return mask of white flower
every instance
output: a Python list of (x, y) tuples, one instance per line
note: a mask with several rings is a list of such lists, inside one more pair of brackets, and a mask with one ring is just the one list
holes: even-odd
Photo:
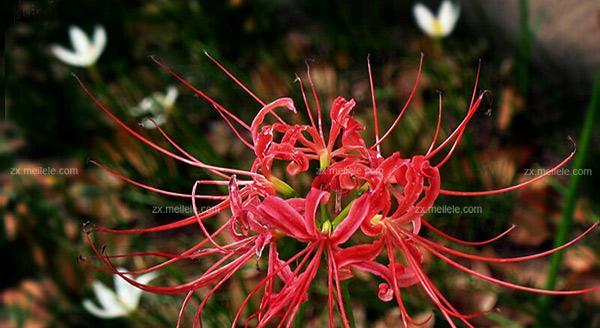
[[(142, 292), (142, 290), (130, 284), (120, 276), (116, 274), (113, 277), (116, 292), (112, 290), (99, 281), (93, 281), (93, 290), (100, 307), (88, 299), (83, 300), (83, 305), (86, 310), (97, 317), (108, 319), (126, 316), (137, 309)], [(151, 272), (146, 274), (141, 275), (133, 280), (145, 285), (159, 275), (155, 272)], [(128, 270), (122, 268), (117, 268), (120, 273)], [(125, 276), (131, 278), (130, 274)]]
[(67, 49), (58, 45), (54, 45), (51, 47), (51, 51), (58, 59), (67, 64), (74, 66), (88, 67), (94, 65), (103, 51), (107, 41), (107, 37), (105, 29), (99, 25), (95, 27), (93, 38), (90, 40), (83, 30), (76, 26), (71, 26), (69, 29), (69, 33), (73, 50)]
[(439, 8), (437, 16), (434, 16), (432, 12), (426, 7), (420, 3), (415, 4), (413, 10), (418, 25), (425, 33), (434, 38), (441, 38), (447, 36), (453, 31), (460, 14), (460, 8), (458, 4), (455, 4), (448, 0), (444, 0)]
[[(168, 112), (172, 109), (178, 96), (178, 89), (170, 85), (167, 89), (165, 94), (159, 93), (154, 93), (150, 96), (146, 97), (136, 106), (129, 109), (129, 113), (133, 116), (140, 117), (142, 116), (147, 117), (140, 123), (144, 128), (151, 129), (155, 128), (158, 125), (163, 125), (166, 121)], [(147, 118), (151, 118), (151, 120)]]

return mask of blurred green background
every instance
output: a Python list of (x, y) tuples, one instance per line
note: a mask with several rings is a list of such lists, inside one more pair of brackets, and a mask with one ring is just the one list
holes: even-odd
[[(441, 172), (444, 188), (475, 191), (523, 182), (528, 168), (550, 168), (571, 152), (570, 135), (579, 143), (588, 119), (589, 144), (579, 165), (587, 174), (576, 179), (571, 175), (554, 175), (525, 190), (492, 197), (463, 198), (439, 197), (438, 205), (481, 206), (481, 214), (430, 214), (430, 221), (447, 232), (468, 240), (485, 239), (515, 223), (520, 227), (508, 238), (479, 250), (487, 255), (516, 256), (549, 249), (561, 232), (570, 237), (598, 220), (600, 134), (595, 127), (598, 116), (585, 115), (599, 106), (592, 102), (594, 77), (598, 74), (600, 46), (593, 36), (600, 32), (600, 6), (597, 1), (580, 1), (577, 6), (563, 6), (554, 1), (461, 1), (461, 16), (451, 36), (435, 41), (418, 29), (412, 13), (413, 1), (208, 1), (34, 1), (9, 1), (3, 58), (5, 100), (0, 142), (1, 183), (0, 208), (3, 219), (0, 242), (5, 265), (0, 283), (0, 327), (151, 327), (174, 326), (182, 297), (144, 294), (139, 309), (127, 317), (103, 321), (83, 309), (82, 299), (93, 299), (92, 281), (99, 280), (112, 287), (111, 278), (77, 259), (91, 252), (83, 239), (82, 222), (90, 221), (106, 227), (145, 227), (174, 220), (173, 213), (153, 213), (157, 207), (187, 205), (128, 186), (87, 162), (90, 158), (151, 185), (187, 193), (196, 179), (206, 178), (205, 174), (172, 161), (127, 135), (97, 109), (70, 74), (75, 73), (116, 114), (136, 129), (140, 119), (130, 113), (144, 98), (175, 85), (180, 93), (173, 107), (166, 110), (163, 128), (191, 153), (208, 163), (241, 168), (247, 168), (253, 157), (236, 139), (209, 104), (197, 97), (148, 58), (152, 54), (248, 122), (260, 107), (203, 55), (207, 50), (265, 100), (288, 95), (301, 102), (294, 74), (305, 75), (305, 62), (309, 63), (325, 109), (338, 94), (358, 101), (357, 117), (368, 125), (372, 124), (366, 58), (370, 53), (382, 126), (388, 126), (401, 109), (416, 77), (420, 52), (424, 54), (424, 75), (414, 100), (400, 126), (384, 146), (384, 152), (424, 153), (436, 125), (438, 90), (444, 94), (443, 136), (449, 134), (467, 110), (479, 61), (481, 68), (480, 88), (492, 91), (483, 111), (475, 117), (459, 150)], [(547, 327), (600, 327), (599, 293), (573, 297), (554, 297), (549, 308), (538, 295), (501, 289), (466, 277), (435, 260), (426, 266), (431, 278), (459, 309), (478, 311), (483, 304), (503, 310), (473, 322), (482, 327), (526, 327), (544, 321)], [(549, 258), (516, 265), (493, 265), (476, 268), (513, 282), (541, 287), (558, 275), (557, 289), (599, 285), (600, 242), (596, 234), (568, 249), (552, 270)], [(54, 43), (69, 47), (68, 26), (77, 25), (90, 34), (98, 23), (106, 28), (107, 45), (93, 69), (71, 67), (56, 59), (49, 49)], [(364, 284), (350, 284), (357, 327), (399, 327), (398, 314), (393, 302), (381, 303), (374, 295), (376, 281), (367, 279)], [(201, 238), (195, 228), (167, 234), (103, 240), (110, 251), (181, 250)], [(210, 302), (204, 317), (208, 327), (227, 327), (245, 284), (232, 283)], [(426, 317), (431, 308), (424, 293), (416, 289), (405, 296), (410, 310)], [(160, 278), (171, 284), (199, 270), (192, 265), (170, 269)], [(322, 327), (320, 304), (308, 302), (304, 326)], [(446, 327), (444, 319), (437, 312), (427, 326)], [(253, 280), (258, 274), (250, 269), (240, 280)], [(155, 129), (143, 132), (155, 140), (162, 138)], [(123, 263), (130, 268), (145, 264), (142, 260)], [(41, 168), (61, 170), (62, 174), (46, 174)], [(422, 1), (435, 11), (439, 1)]]

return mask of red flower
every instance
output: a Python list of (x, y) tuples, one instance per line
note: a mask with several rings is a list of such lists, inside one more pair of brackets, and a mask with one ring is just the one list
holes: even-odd
[[(516, 262), (541, 257), (565, 248), (596, 228), (596, 224), (566, 245), (538, 254), (513, 258), (492, 258), (464, 253), (420, 236), (422, 226), (451, 241), (474, 246), (493, 242), (510, 232), (514, 226), (498, 236), (484, 242), (466, 242), (443, 233), (423, 218), (440, 194), (458, 196), (476, 196), (496, 194), (522, 188), (552, 173), (567, 163), (575, 152), (543, 175), (515, 186), (494, 190), (467, 192), (442, 189), (439, 169), (447, 162), (461, 140), (467, 125), (479, 108), (486, 92), (477, 94), (477, 79), (469, 107), (463, 120), (447, 138), (436, 146), (441, 123), (442, 109), (441, 95), (438, 120), (432, 142), (426, 154), (405, 158), (396, 152), (386, 157), (381, 151), (380, 144), (394, 131), (415, 93), (421, 73), (422, 58), (416, 82), (400, 114), (384, 134), (380, 137), (370, 64), (368, 65), (373, 107), (375, 143), (369, 147), (361, 134), (365, 127), (350, 115), (357, 103), (340, 97), (335, 99), (330, 109), (330, 126), (326, 137), (319, 100), (309, 73), (309, 80), (316, 107), (316, 115), (310, 108), (301, 78), (297, 77), (310, 123), (305, 125), (287, 123), (276, 111), (297, 113), (292, 98), (280, 98), (268, 103), (261, 100), (219, 63), (207, 54), (210, 59), (260, 104), (261, 108), (249, 125), (154, 58), (159, 65), (209, 103), (222, 117), (238, 137), (256, 156), (249, 171), (209, 165), (189, 154), (159, 127), (158, 131), (180, 154), (167, 150), (127, 126), (106, 108), (81, 84), (84, 90), (109, 117), (136, 138), (169, 157), (210, 172), (216, 179), (195, 181), (190, 194), (167, 191), (134, 181), (97, 163), (93, 163), (136, 186), (169, 196), (191, 199), (194, 215), (169, 224), (148, 228), (118, 230), (96, 227), (96, 231), (125, 234), (165, 231), (197, 224), (205, 237), (194, 246), (178, 254), (155, 252), (109, 255), (102, 254), (87, 236), (95, 253), (111, 272), (119, 274), (133, 285), (148, 291), (164, 294), (186, 293), (178, 321), (179, 326), (185, 309), (193, 294), (201, 288), (210, 287), (196, 311), (194, 325), (200, 325), (202, 311), (209, 298), (239, 270), (256, 258), (267, 258), (267, 269), (263, 278), (246, 297), (233, 320), (232, 327), (241, 318), (245, 308), (255, 296), (261, 295), (257, 312), (247, 315), (247, 321), (256, 320), (259, 327), (275, 324), (291, 326), (302, 303), (310, 299), (309, 290), (320, 269), (327, 271), (329, 327), (335, 326), (338, 311), (341, 325), (350, 326), (341, 291), (341, 281), (353, 278), (354, 271), (369, 273), (381, 280), (376, 294), (383, 301), (397, 300), (405, 327), (414, 321), (406, 311), (402, 298), (402, 288), (419, 285), (454, 328), (456, 319), (471, 327), (468, 319), (488, 313), (461, 314), (439, 291), (423, 270), (423, 249), (458, 269), (484, 280), (510, 288), (548, 294), (575, 294), (598, 290), (599, 287), (568, 291), (548, 291), (513, 284), (478, 273), (453, 260), (450, 256), (489, 262)], [(153, 286), (137, 283), (115, 269), (111, 259), (130, 256), (156, 256), (165, 259), (162, 263), (132, 272), (136, 274), (157, 270), (184, 259), (215, 259), (212, 265), (198, 277), (184, 284), (172, 286)], [(311, 167), (320, 167), (305, 195), (301, 195), (273, 172), (273, 165), (284, 164), (288, 175), (309, 174)], [(201, 195), (196, 193), (198, 185), (227, 185), (229, 192), (225, 195)], [(225, 211), (231, 212), (227, 222), (212, 233), (205, 225), (206, 221)], [(281, 259), (278, 247), (292, 240), (304, 246), (288, 259)], [(220, 201), (208, 211), (199, 212), (197, 200)], [(449, 147), (449, 151), (436, 165), (433, 158)], [(268, 247), (268, 256), (263, 255), (264, 247)], [(274, 123), (267, 123), (272, 116)]]

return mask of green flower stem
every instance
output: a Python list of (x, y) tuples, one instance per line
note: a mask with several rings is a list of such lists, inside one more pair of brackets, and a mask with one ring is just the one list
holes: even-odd
[(87, 72), (91, 78), (94, 84), (94, 86), (98, 87), (105, 97), (107, 97), (110, 102), (110, 105), (114, 107), (120, 106), (119, 102), (113, 95), (101, 75), (99, 71), (95, 65), (91, 66), (85, 68)]
[(91, 66), (87, 67), (87, 69), (88, 72), (94, 82), (95, 83), (104, 86), (105, 84), (103, 79), (96, 66)]
[[(573, 171), (579, 171), (584, 167), (587, 153), (595, 121), (600, 104), (600, 70), (596, 75), (591, 98), (586, 115), (578, 146), (577, 153), (574, 158)], [(565, 197), (565, 203), (559, 225), (557, 234), (554, 241), (554, 246), (557, 247), (564, 244), (571, 229), (572, 223), (572, 219), (578, 197), (579, 187), (582, 180), (582, 175), (572, 174), (569, 179), (569, 185)], [(563, 252), (560, 251), (553, 254), (551, 258), (545, 289), (555, 289), (558, 275), (563, 258)], [(542, 297), (538, 308), (537, 327), (547, 327), (549, 318), (547, 314), (553, 300), (547, 295)]]
[(356, 327), (355, 319), (353, 313), (352, 309), (352, 305), (350, 301), (350, 295), (348, 286), (349, 282), (347, 281), (342, 281), (341, 280), (340, 285), (344, 307), (346, 314), (347, 317), (352, 328)]

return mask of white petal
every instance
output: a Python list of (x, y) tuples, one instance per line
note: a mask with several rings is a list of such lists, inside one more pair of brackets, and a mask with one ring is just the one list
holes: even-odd
[(112, 311), (102, 308), (99, 307), (89, 299), (85, 299), (83, 302), (83, 305), (86, 310), (93, 315), (97, 317), (107, 319), (119, 317), (124, 316), (128, 313), (126, 312), (120, 311), (118, 312)]
[(139, 116), (145, 113), (146, 111), (138, 106), (134, 106), (136, 107), (130, 107), (128, 110), (129, 114), (132, 116)]
[(450, 34), (453, 30), (459, 17), (460, 13), (460, 7), (456, 4), (454, 4), (450, 1), (446, 0), (441, 3), (438, 13), (438, 19), (441, 25), (442, 30), (440, 36), (446, 36)]
[[(113, 278), (116, 292), (119, 301), (126, 307), (131, 311), (135, 310), (139, 301), (139, 295), (142, 291), (136, 287), (132, 285), (120, 276), (115, 274)], [(127, 270), (120, 268), (119, 267), (118, 271), (127, 271)], [(129, 278), (132, 278), (128, 275), (125, 275)]]
[(156, 113), (160, 112), (160, 108), (158, 108), (159, 106), (156, 101), (154, 96), (150, 96), (152, 97), (147, 97), (142, 100), (139, 105), (140, 108), (146, 113), (152, 113), (156, 114)]
[(81, 55), (70, 50), (64, 48), (56, 45), (51, 47), (51, 52), (60, 60), (65, 63), (69, 65), (76, 66), (80, 66), (84, 67), (90, 64), (87, 59), (82, 57)]
[(169, 108), (173, 106), (178, 96), (178, 90), (175, 86), (170, 86), (167, 88), (167, 92), (164, 98), (164, 106), (165, 108)]
[(134, 279), (139, 283), (142, 284), (147, 284), (151, 281), (157, 278), (160, 275), (156, 272), (154, 271), (152, 272), (151, 272), (144, 274), (141, 275)]
[(110, 313), (127, 313), (128, 311), (119, 301), (117, 296), (114, 291), (111, 290), (102, 283), (98, 281), (94, 281), (93, 286), (92, 286), (95, 294), (100, 304), (104, 309)]
[[(137, 287), (129, 283), (116, 274), (114, 280), (117, 293), (120, 300), (128, 307), (132, 310), (134, 310), (138, 307), (141, 295), (143, 291)], [(145, 274), (141, 275), (134, 280), (141, 284), (146, 284), (158, 276), (157, 272), (152, 272)], [(124, 271), (126, 270), (119, 269), (119, 271)], [(151, 124), (154, 126), (152, 122), (148, 122)]]
[(145, 119), (140, 123), (142, 127), (146, 128), (147, 129), (154, 129), (158, 126), (163, 125), (166, 121), (166, 115), (164, 114), (159, 114), (153, 117), (152, 116), (152, 120), (148, 119)]
[(414, 15), (418, 26), (427, 34), (431, 36), (435, 36), (435, 30), (434, 23), (436, 18), (435, 18), (430, 10), (421, 3), (416, 3), (413, 9)]
[(105, 30), (103, 26), (99, 25), (95, 27), (93, 38), (94, 61), (95, 63), (102, 53), (106, 45), (107, 41), (107, 35)]
[(76, 26), (71, 26), (69, 29), (69, 33), (72, 45), (76, 53), (81, 55), (85, 55), (89, 53), (91, 46), (90, 41), (87, 36), (83, 30)]

